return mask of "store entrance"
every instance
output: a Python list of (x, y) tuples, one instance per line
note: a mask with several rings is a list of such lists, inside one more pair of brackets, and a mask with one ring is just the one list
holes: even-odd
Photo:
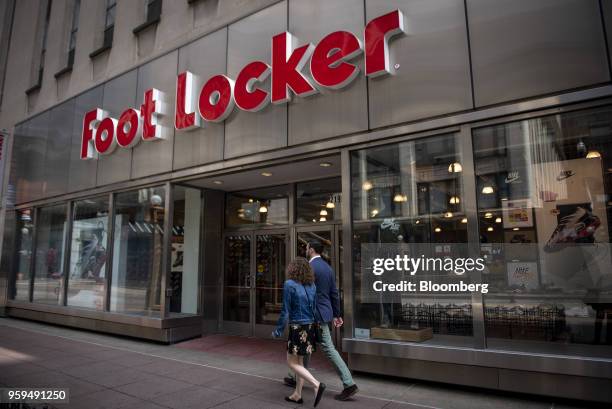
[(269, 231), (242, 232), (226, 234), (224, 238), (224, 279), (223, 302), (223, 321), (222, 325), (224, 332), (250, 336), (266, 337), (270, 335), (279, 316), (282, 305), (282, 290), (285, 277), (285, 268), (288, 257), (289, 244), (287, 230)]

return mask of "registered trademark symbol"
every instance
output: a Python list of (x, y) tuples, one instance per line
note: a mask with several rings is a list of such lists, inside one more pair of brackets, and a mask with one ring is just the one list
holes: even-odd
[(397, 64), (394, 64), (394, 67), (396, 70), (400, 68), (400, 64), (399, 63), (395, 63)]

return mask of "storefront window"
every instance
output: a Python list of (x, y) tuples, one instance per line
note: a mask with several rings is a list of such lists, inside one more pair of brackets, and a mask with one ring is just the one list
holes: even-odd
[(156, 187), (115, 194), (114, 234), (111, 287), (110, 310), (114, 312), (160, 316), (161, 300), (162, 261), (164, 233), (165, 187)]
[[(352, 249), (354, 263), (355, 337), (385, 338), (380, 329), (417, 329), (430, 330), (434, 336), (429, 342), (473, 345), (471, 294), (467, 293), (399, 292), (391, 299), (374, 303), (364, 297), (366, 289), (361, 267), (362, 245), (375, 243), (400, 244), (431, 243), (438, 256), (445, 257), (451, 243), (467, 243), (467, 220), (464, 210), (463, 174), (462, 157), (458, 149), (457, 135), (445, 135), (362, 150), (351, 153), (351, 178), (353, 221), (353, 238)], [(423, 274), (419, 279), (442, 280), (449, 278)]]
[(109, 205), (107, 196), (98, 197), (74, 202), (73, 209), (70, 255), (70, 270), (68, 288), (67, 305), (100, 310), (104, 310), (104, 304), (106, 273), (106, 264), (108, 256), (108, 211)]
[(36, 248), (33, 302), (47, 304), (61, 305), (64, 286), (64, 266), (66, 231), (66, 204), (38, 208), (36, 235)]
[(297, 212), (297, 223), (318, 223), (341, 220), (341, 178), (324, 179), (296, 184), (297, 202), (296, 208)]
[(32, 241), (34, 230), (32, 209), (25, 209), (12, 212), (7, 211), (5, 218), (5, 234), (4, 238), (2, 260), (4, 270), (9, 272), (10, 281), (9, 286), (9, 299), (20, 301), (29, 301), (30, 270), (32, 255)]
[(289, 190), (288, 186), (279, 186), (277, 187), (263, 188), (254, 190), (231, 193), (226, 196), (226, 223), (228, 227), (246, 225), (286, 225), (289, 221), (288, 200)]
[(195, 314), (198, 310), (199, 273), (200, 237), (200, 231), (202, 208), (201, 190), (180, 186), (175, 186), (173, 192), (174, 208), (173, 224), (171, 240), (171, 261), (169, 281), (169, 288), (173, 291), (169, 301), (169, 312)]
[(488, 270), (482, 277), (491, 287), (485, 297), (485, 320), (488, 346), (521, 350), (612, 357), (612, 255), (610, 249), (612, 217), (612, 107), (550, 116), (477, 129), (473, 133), (481, 251), (489, 257)]

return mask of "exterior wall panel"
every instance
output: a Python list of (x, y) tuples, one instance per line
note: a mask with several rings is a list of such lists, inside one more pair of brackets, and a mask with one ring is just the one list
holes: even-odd
[[(120, 115), (126, 108), (131, 107), (139, 108), (135, 106), (136, 98), (137, 76), (137, 70), (133, 70), (104, 84), (104, 94), (102, 106), (104, 110), (108, 111), (111, 117), (118, 119)], [(126, 180), (130, 178), (133, 149), (126, 149), (117, 147), (114, 152), (108, 155), (100, 155), (96, 161), (98, 165), (97, 178), (97, 184), (98, 186)], [(96, 108), (93, 105), (90, 109)]]
[(160, 117), (160, 124), (167, 128), (167, 138), (163, 140), (143, 142), (133, 148), (132, 173), (132, 178), (138, 178), (172, 170), (172, 166), (174, 135), (174, 127), (173, 114), (175, 99), (175, 90), (177, 70), (178, 50), (150, 62), (138, 68), (137, 107), (142, 104), (145, 90), (156, 88), (165, 94), (165, 103), (167, 107), (167, 114)]
[[(366, 79), (363, 73), (364, 63), (362, 54), (353, 60), (358, 63), (360, 73), (349, 86), (337, 91), (331, 90), (305, 98), (294, 98), (289, 105), (289, 145), (299, 144), (345, 134), (367, 130), (368, 124)], [(333, 1), (319, 0), (306, 2), (291, 0), (289, 4), (289, 32), (296, 36), (300, 45), (310, 42), (316, 45), (321, 39), (331, 32), (343, 30), (355, 33), (363, 43), (364, 15), (364, 4), (362, 0), (339, 0)]]
[(44, 168), (48, 130), (49, 111), (37, 116), (15, 128), (14, 144), (10, 176), (10, 184), (15, 186), (16, 196), (16, 203), (21, 203), (36, 200), (43, 197), (43, 184), (46, 177)]
[[(204, 127), (188, 131), (180, 131), (176, 133), (174, 144), (174, 157), (173, 168), (178, 169), (223, 159), (224, 123), (206, 123)], [(200, 77), (202, 82), (215, 75), (226, 73), (227, 29), (221, 29), (199, 40), (184, 47), (179, 50), (179, 73), (187, 70)]]
[[(287, 27), (287, 3), (284, 1), (254, 14), (236, 23), (229, 26), (228, 39), (227, 72), (230, 78), (235, 79), (240, 70), (247, 64), (258, 59), (268, 64), (271, 60), (271, 40), (274, 35), (286, 31)], [(229, 158), (282, 147), (287, 145), (287, 105), (270, 105), (256, 113), (235, 110), (225, 122), (225, 138), (224, 157)], [(261, 87), (270, 90), (270, 78)]]
[(366, 0), (366, 21), (400, 8), (404, 15), (406, 35), (392, 39), (389, 49), (392, 57), (391, 65), (400, 64), (394, 76), (385, 76), (368, 80), (370, 127), (375, 128), (465, 110), (472, 108), (467, 34), (463, 1), (457, 0), (402, 0), (382, 1)]
[(104, 86), (99, 86), (82, 94), (75, 98), (74, 116), (72, 124), (72, 133), (70, 149), (69, 169), (68, 176), (68, 191), (71, 192), (83, 190), (94, 187), (96, 184), (97, 168), (98, 164), (96, 160), (81, 160), (80, 156), (82, 127), (82, 123), (85, 113), (94, 108), (102, 105)]
[(48, 140), (46, 146), (45, 162), (44, 165), (45, 174), (42, 194), (46, 197), (59, 195), (67, 192), (70, 160), (70, 149), (66, 149), (71, 145), (75, 100), (71, 99), (58, 106), (50, 110), (48, 129)]
[(472, 57), (475, 99), (477, 107), (600, 83), (609, 80), (605, 45), (598, 0), (542, 0), (538, 1), (522, 0), (467, 0), (467, 7)]

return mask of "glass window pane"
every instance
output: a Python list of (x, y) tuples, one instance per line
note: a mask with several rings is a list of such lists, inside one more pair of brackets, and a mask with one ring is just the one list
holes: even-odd
[(32, 241), (34, 230), (32, 214), (32, 209), (24, 209), (15, 211), (7, 211), (5, 217), (5, 227), (2, 257), (2, 270), (8, 272), (9, 282), (9, 289), (8, 298), (19, 301), (29, 301), (30, 270), (32, 254)]
[(106, 263), (108, 256), (108, 209), (109, 205), (107, 196), (93, 198), (74, 202), (70, 254), (70, 271), (68, 289), (67, 305), (100, 310), (104, 309)]
[(288, 201), (289, 188), (285, 186), (265, 188), (255, 190), (238, 192), (227, 194), (226, 201), (226, 223), (228, 226), (251, 225), (285, 225), (289, 222)]
[(36, 248), (35, 269), (33, 301), (37, 303), (52, 304), (60, 305), (61, 301), (64, 284), (64, 273), (63, 269), (65, 252), (64, 245), (66, 238), (66, 204), (43, 207), (38, 210), (36, 234)]
[(171, 240), (171, 265), (169, 281), (169, 286), (172, 290), (172, 295), (170, 299), (169, 311), (179, 313), (198, 314), (198, 308), (200, 237), (202, 207), (201, 190), (179, 186), (174, 186), (174, 205), (173, 226)]
[(612, 108), (608, 107), (538, 118), (477, 129), (473, 135), (481, 249), (481, 253), (489, 255), (488, 274), (482, 276), (489, 285), (489, 293), (485, 295), (485, 317), (487, 344), (491, 347), (540, 352), (612, 357), (612, 332), (610, 328), (612, 293), (612, 254), (610, 244), (612, 220)]
[(224, 282), (223, 305), (223, 319), (227, 321), (248, 322), (250, 321), (251, 256), (251, 235), (234, 235), (225, 237), (224, 252)]
[[(361, 245), (371, 243), (395, 244), (430, 243), (467, 243), (467, 221), (464, 209), (462, 174), (462, 157), (459, 151), (456, 135), (445, 135), (371, 148), (353, 152), (351, 156), (351, 174), (353, 221), (353, 240), (352, 247), (354, 266), (355, 336), (369, 337), (373, 329), (432, 329), (433, 338), (425, 342), (437, 344), (473, 346), (471, 294), (447, 292), (403, 292), (396, 294), (393, 302), (364, 302), (362, 295), (362, 286), (366, 278), (361, 276)], [(453, 276), (423, 272), (417, 279), (443, 282)], [(430, 246), (443, 250), (448, 246)]]
[(164, 232), (165, 191), (164, 187), (156, 187), (115, 194), (114, 232), (110, 310), (116, 312), (160, 316), (161, 287)]
[(342, 217), (341, 214), (341, 178), (333, 178), (306, 182), (297, 184), (297, 204), (296, 208), (297, 216), (297, 223), (313, 223), (331, 221), (340, 221)]

